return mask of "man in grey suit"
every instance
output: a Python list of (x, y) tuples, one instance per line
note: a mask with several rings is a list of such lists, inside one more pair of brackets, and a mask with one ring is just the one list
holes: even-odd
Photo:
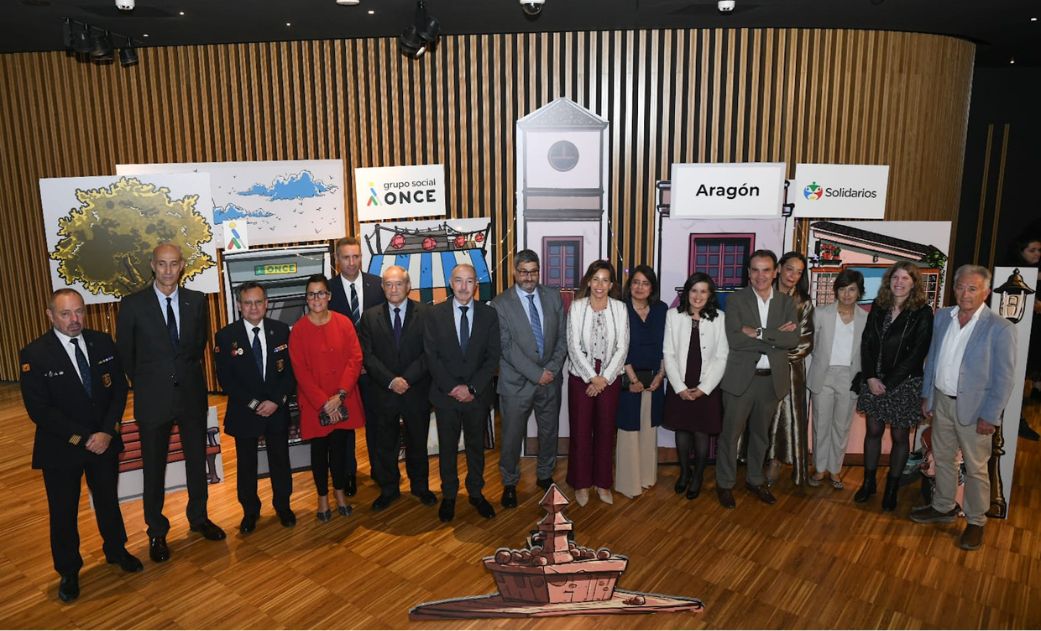
[(790, 376), (787, 352), (799, 342), (796, 307), (788, 296), (774, 290), (773, 281), (777, 274), (777, 257), (771, 250), (757, 250), (750, 256), (748, 264), (749, 286), (730, 295), (726, 301), (725, 326), (730, 351), (721, 385), (724, 399), (724, 421), (718, 447), (716, 471), (717, 497), (722, 506), (729, 509), (736, 506), (732, 492), (736, 479), (737, 444), (747, 425), (749, 429), (746, 488), (764, 503), (771, 504), (777, 502), (765, 482), (763, 466), (769, 439), (769, 425), (778, 404), (790, 387)]
[(552, 476), (556, 460), (563, 363), (567, 353), (565, 314), (561, 297), (558, 289), (542, 286), (539, 282), (539, 257), (533, 250), (525, 249), (514, 255), (515, 284), (513, 289), (496, 297), (490, 304), (498, 311), (502, 349), (497, 390), (502, 414), (502, 445), (500, 468), (504, 488), (501, 501), (503, 508), (517, 507), (516, 487), (520, 477), (519, 460), (522, 442), (525, 438), (528, 419), (534, 409), (538, 432), (539, 444), (536, 473), (538, 486), (546, 490), (553, 483)]
[(957, 544), (963, 549), (976, 550), (982, 545), (983, 531), (990, 502), (990, 485), (988, 465), (992, 449), (992, 436), (1001, 423), (1004, 406), (1012, 393), (1016, 355), (1015, 329), (1012, 323), (993, 313), (985, 304), (990, 292), (991, 273), (987, 268), (975, 265), (963, 265), (956, 271), (954, 291), (957, 305), (940, 311), (934, 318), (933, 336), (924, 369), (922, 399), (922, 412), (932, 423), (932, 442), (936, 471), (936, 486), (931, 505), (911, 512), (910, 518), (917, 523), (950, 523), (956, 519), (958, 511), (955, 501), (958, 479), (956, 452), (960, 447), (965, 468), (964, 510), (967, 524)]

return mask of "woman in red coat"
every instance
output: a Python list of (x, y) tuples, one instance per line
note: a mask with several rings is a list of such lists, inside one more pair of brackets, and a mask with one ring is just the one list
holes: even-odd
[(345, 455), (355, 429), (365, 424), (364, 412), (357, 384), (362, 366), (362, 351), (353, 325), (349, 319), (328, 309), (331, 294), (327, 279), (321, 274), (309, 277), (306, 287), (307, 314), (299, 319), (292, 328), (289, 340), (289, 350), (297, 382), (301, 437), (311, 443), (311, 466), (318, 497), (318, 520), (328, 522), (332, 516), (328, 500), (328, 477), (331, 470), (338, 511), (343, 517), (351, 514), (351, 508), (346, 502), (344, 490), (347, 477)]

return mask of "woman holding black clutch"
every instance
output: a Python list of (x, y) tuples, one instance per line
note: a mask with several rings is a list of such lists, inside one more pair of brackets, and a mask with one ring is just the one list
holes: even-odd
[(354, 429), (364, 426), (364, 412), (357, 384), (362, 365), (362, 351), (351, 320), (328, 309), (331, 294), (328, 281), (322, 274), (309, 277), (306, 287), (307, 313), (296, 322), (290, 334), (289, 350), (297, 380), (301, 438), (311, 441), (311, 466), (318, 497), (317, 519), (323, 522), (329, 521), (332, 515), (328, 500), (328, 478), (331, 471), (339, 515), (348, 516), (351, 512), (344, 493), (347, 476), (345, 457), (349, 444), (353, 444)]
[(664, 404), (662, 351), (667, 305), (660, 300), (657, 276), (649, 266), (639, 264), (632, 272), (625, 287), (623, 299), (627, 306), (630, 336), (628, 353), (622, 379), (617, 418), (615, 490), (630, 498), (640, 495), (643, 490), (651, 487), (656, 483), (657, 463), (657, 427), (661, 422)]

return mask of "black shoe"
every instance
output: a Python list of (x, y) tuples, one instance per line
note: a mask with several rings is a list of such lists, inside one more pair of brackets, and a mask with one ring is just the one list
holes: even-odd
[(78, 580), (78, 573), (70, 573), (72, 574), (61, 575), (58, 591), (58, 597), (63, 602), (70, 602), (78, 598), (80, 591)]
[(554, 484), (552, 477), (549, 477), (544, 479), (538, 479), (536, 483), (538, 487), (547, 490)]
[(776, 498), (772, 494), (768, 485), (766, 484), (755, 485), (746, 481), (746, 489), (761, 501), (766, 504), (771, 505), (776, 503)]
[(213, 541), (218, 541), (223, 540), (227, 537), (224, 531), (210, 520), (206, 518), (206, 520), (190, 526), (190, 530), (202, 534), (204, 538)]
[(899, 486), (899, 478), (895, 478), (887, 476), (885, 489), (883, 494), (882, 505), (882, 512), (889, 512), (894, 511), (897, 505)]
[(372, 503), (372, 511), (377, 512), (384, 510), (400, 497), (400, 492), (387, 495), (382, 494)]
[(1041, 437), (1036, 431), (1032, 429), (1025, 419), (1022, 416), (1019, 423), (1018, 436), (1025, 439), (1033, 441), (1038, 441)]
[(442, 500), (438, 513), (439, 521), (446, 523), (451, 521), (454, 519), (455, 505), (455, 499), (450, 499), (446, 498)]
[(495, 511), (489, 502), (482, 496), (478, 496), (469, 498), (469, 503), (474, 506), (479, 514), (483, 517), (487, 519), (493, 518), (495, 515)]
[(352, 505), (346, 504), (348, 505), (338, 505), (337, 510), (338, 514), (345, 517), (349, 517), (352, 513), (353, 509)]
[(855, 494), (853, 499), (857, 503), (865, 503), (869, 499), (876, 494), (877, 490), (876, 484), (876, 470), (871, 470), (865, 469), (864, 482)]
[(437, 503), (437, 499), (434, 493), (428, 490), (425, 490), (417, 492), (413, 491), (411, 494), (415, 496), (419, 499), (421, 503), (428, 506), (432, 506)]
[(282, 526), (287, 528), (295, 526), (297, 521), (295, 513), (290, 509), (276, 511), (277, 515)]
[(518, 503), (516, 487), (512, 485), (506, 485), (504, 488), (501, 500), (501, 505), (505, 508), (513, 508), (517, 507)]
[(691, 481), (690, 470), (686, 468), (682, 468), (678, 479), (674, 487), (675, 494), (684, 494), (687, 490)]
[(241, 534), (249, 534), (255, 530), (257, 525), (258, 515), (252, 514), (246, 514), (242, 520), (239, 529)]
[(344, 491), (347, 496), (352, 497), (356, 495), (357, 490), (357, 486), (356, 475), (352, 474), (347, 476), (345, 484)]
[(692, 474), (690, 482), (685, 495), (686, 499), (691, 500), (696, 498), (700, 495), (703, 479), (703, 475), (696, 472)]
[(332, 516), (331, 510), (327, 510), (323, 511), (317, 511), (316, 516), (319, 522), (326, 523), (330, 521)]
[(153, 562), (159, 563), (167, 561), (170, 557), (170, 551), (166, 541), (165, 536), (150, 537), (150, 543), (149, 556)]
[(736, 505), (731, 489), (717, 487), (716, 490), (718, 500), (721, 505), (722, 506), (727, 509), (733, 509)]
[(111, 558), (105, 558), (109, 564), (118, 564), (123, 571), (130, 573), (138, 572), (143, 570), (143, 565), (141, 561), (124, 549), (119, 557)]

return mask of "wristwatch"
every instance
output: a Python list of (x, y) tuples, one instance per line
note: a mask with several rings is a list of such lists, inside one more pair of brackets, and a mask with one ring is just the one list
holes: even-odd
[(474, 396), (476, 396), (477, 392), (476, 388), (472, 385), (467, 384), (467, 389), (470, 394)]

